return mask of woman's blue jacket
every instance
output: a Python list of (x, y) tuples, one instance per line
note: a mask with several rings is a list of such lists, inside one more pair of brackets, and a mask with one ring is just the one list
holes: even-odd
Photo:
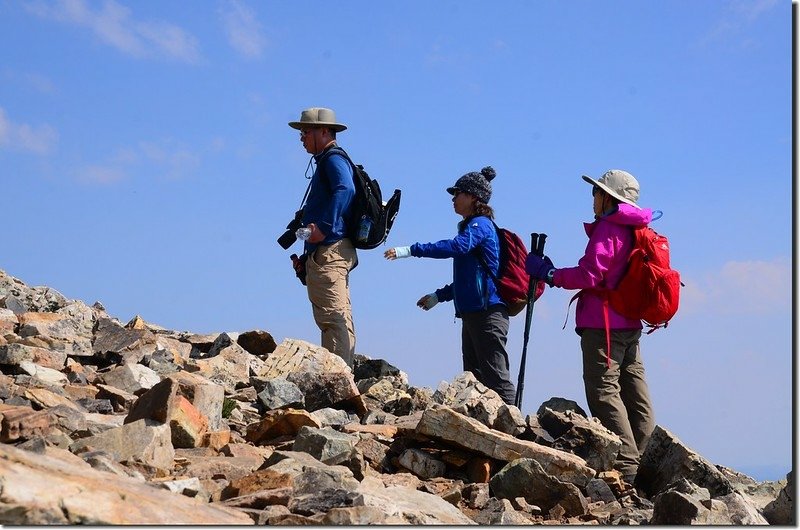
[(503, 304), (493, 282), (478, 259), (476, 253), (481, 252), (486, 264), (496, 277), (499, 265), (499, 242), (495, 225), (487, 216), (475, 216), (463, 223), (463, 227), (455, 238), (431, 243), (416, 243), (411, 246), (411, 255), (417, 257), (425, 257), (438, 259), (453, 258), (453, 282), (435, 291), (439, 301), (454, 301), (456, 316), (460, 317), (464, 313), (470, 313), (486, 310), (490, 305)]

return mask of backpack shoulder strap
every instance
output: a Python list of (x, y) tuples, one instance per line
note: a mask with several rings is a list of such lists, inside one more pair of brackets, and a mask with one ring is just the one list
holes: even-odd
[[(482, 249), (483, 247), (479, 246), (474, 249), (473, 252), (477, 259), (479, 263), (484, 270), (495, 283), (497, 282), (497, 276), (492, 272), (487, 263)], [(490, 219), (495, 229), (495, 233), (497, 237), (498, 241), (498, 248), (500, 244), (500, 229), (494, 221)]]
[(334, 145), (328, 150), (320, 161), (323, 159), (326, 159), (333, 154), (337, 154), (341, 156), (346, 160), (347, 160), (350, 165), (354, 167), (355, 165), (347, 153), (343, 148), (338, 145)]
[[(317, 162), (318, 167), (324, 160), (335, 154), (340, 156), (345, 159), (348, 163), (352, 171), (354, 182), (356, 178), (356, 166), (344, 149), (337, 145), (334, 145), (326, 151), (323, 155)], [(323, 169), (322, 173), (323, 177), (327, 180), (327, 175)], [(309, 184), (309, 188), (306, 192), (306, 198), (310, 189), (310, 182)], [(306, 200), (304, 197), (304, 202)]]

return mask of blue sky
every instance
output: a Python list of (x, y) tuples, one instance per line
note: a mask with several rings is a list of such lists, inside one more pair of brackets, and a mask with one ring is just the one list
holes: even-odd
[[(463, 174), (491, 164), (497, 171), (492, 200), (499, 224), (523, 234), (548, 233), (547, 252), (557, 266), (574, 266), (586, 245), (582, 223), (591, 219), (591, 196), (581, 174), (597, 177), (610, 168), (626, 169), (640, 179), (642, 205), (665, 211), (653, 227), (671, 238), (673, 263), (685, 283), (680, 311), (668, 329), (645, 337), (641, 343), (658, 422), (713, 462), (765, 479), (780, 479), (792, 466), (792, 182), (791, 3), (784, 1), (521, 1), (289, 2), (240, 0), (183, 2), (0, 1), (0, 161), (5, 235), (0, 268), (31, 285), (47, 285), (89, 304), (97, 300), (124, 322), (136, 315), (171, 329), (199, 332), (269, 330), (278, 341), (288, 337), (320, 342), (305, 292), (293, 276), (288, 254), (274, 242), (301, 202), (307, 158), (296, 131), (286, 126), (308, 106), (330, 106), (348, 127), (339, 142), (388, 192), (403, 189), (402, 209), (387, 244), (394, 246), (453, 237), (458, 219), (444, 190)], [(451, 281), (451, 262), (411, 259), (388, 263), (379, 250), (363, 252), (350, 280), (359, 352), (394, 364), (408, 373), (412, 385), (434, 387), (460, 373), (460, 327), (449, 304), (425, 313), (414, 307), (418, 297)], [(532, 413), (551, 395), (574, 399), (585, 407), (573, 308), (566, 331), (562, 329), (571, 292), (550, 289), (536, 305), (529, 346), (523, 412)], [(508, 348), (515, 381), (521, 356), (524, 315), (512, 319)]]

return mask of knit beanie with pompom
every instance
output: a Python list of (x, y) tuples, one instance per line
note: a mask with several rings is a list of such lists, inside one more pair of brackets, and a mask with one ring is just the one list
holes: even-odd
[(470, 172), (460, 177), (452, 187), (448, 187), (446, 191), (452, 195), (458, 192), (463, 192), (471, 194), (483, 203), (488, 204), (491, 197), (492, 191), (491, 181), (495, 178), (496, 174), (495, 170), (490, 166), (486, 166), (479, 172)]

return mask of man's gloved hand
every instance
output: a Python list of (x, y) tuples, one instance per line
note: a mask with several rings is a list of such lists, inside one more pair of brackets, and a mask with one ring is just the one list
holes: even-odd
[(386, 251), (384, 255), (385, 258), (391, 260), (405, 258), (410, 257), (411, 253), (411, 246), (403, 246), (391, 248)]
[(551, 271), (555, 271), (555, 267), (549, 257), (545, 256), (538, 256), (531, 253), (526, 257), (526, 271), (529, 275), (538, 280), (543, 280), (552, 286), (552, 276)]
[(292, 261), (292, 265), (296, 275), (302, 284), (306, 286), (306, 261), (308, 256), (304, 254), (299, 257), (295, 254), (293, 254), (289, 257)]
[(417, 306), (427, 311), (434, 307), (438, 302), (438, 297), (435, 292), (434, 293), (428, 294), (419, 299), (417, 303)]

